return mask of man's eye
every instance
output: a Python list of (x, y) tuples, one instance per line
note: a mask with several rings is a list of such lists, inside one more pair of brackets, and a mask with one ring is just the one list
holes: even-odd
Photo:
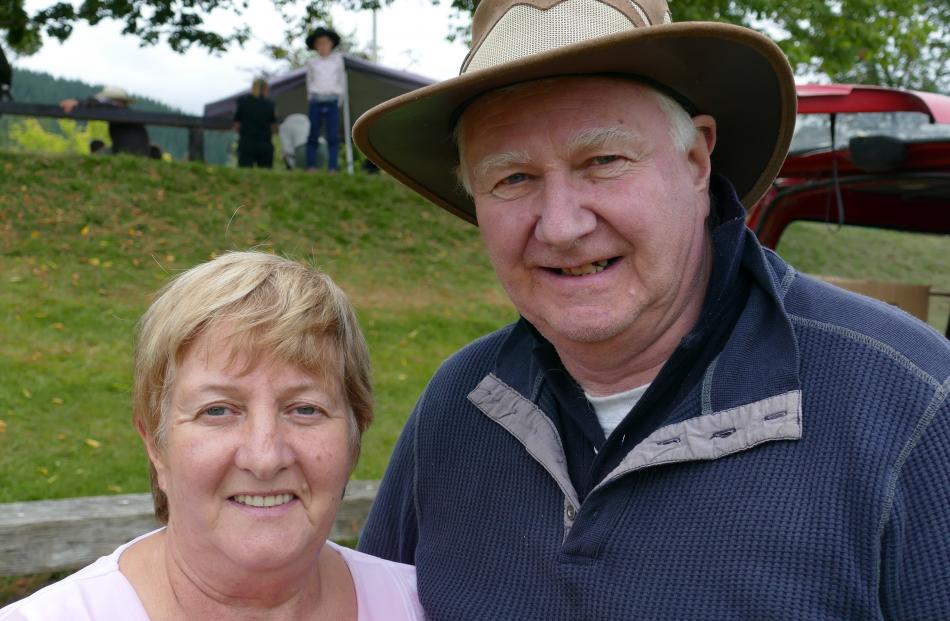
[(506, 185), (512, 185), (520, 183), (527, 179), (527, 175), (523, 173), (515, 173), (504, 178), (499, 184)]
[(217, 405), (215, 406), (211, 406), (205, 409), (203, 413), (206, 415), (213, 417), (217, 417), (222, 416), (228, 413), (228, 408), (224, 406)]
[(605, 165), (613, 163), (619, 160), (621, 156), (613, 155), (604, 155), (591, 158), (591, 163), (595, 165)]
[(295, 413), (304, 416), (313, 416), (319, 414), (319, 412), (316, 408), (312, 406), (302, 405), (294, 408)]

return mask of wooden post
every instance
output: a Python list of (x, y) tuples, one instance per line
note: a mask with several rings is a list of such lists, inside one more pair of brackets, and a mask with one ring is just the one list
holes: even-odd
[(188, 157), (189, 161), (205, 162), (204, 151), (204, 133), (202, 128), (198, 127), (188, 127)]
[[(77, 569), (112, 551), (121, 544), (160, 526), (154, 517), (152, 500), (149, 494), (120, 495), (0, 504), (0, 576), (30, 574)], [(378, 481), (351, 481), (348, 485), (330, 535), (332, 540), (353, 540), (358, 538), (378, 489)]]

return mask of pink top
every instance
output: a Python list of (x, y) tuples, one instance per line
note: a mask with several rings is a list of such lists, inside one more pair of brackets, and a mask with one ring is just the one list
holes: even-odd
[[(100, 558), (95, 562), (70, 576), (0, 610), (0, 621), (150, 621), (148, 616), (133, 587), (119, 570), (118, 561), (125, 548), (159, 531), (153, 531), (117, 548), (112, 554)], [(336, 545), (328, 540), (327, 545), (340, 552), (351, 572), (357, 593), (358, 621), (420, 621), (424, 618), (417, 594), (415, 567), (384, 560)]]

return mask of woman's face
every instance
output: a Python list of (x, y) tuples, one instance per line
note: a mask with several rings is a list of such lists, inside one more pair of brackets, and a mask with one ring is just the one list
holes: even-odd
[(256, 358), (248, 370), (243, 359), (229, 361), (230, 348), (215, 329), (190, 344), (170, 391), (165, 445), (159, 449), (147, 442), (161, 487), (168, 497), (170, 513), (168, 535), (181, 550), (211, 559), (227, 560), (247, 569), (274, 569), (304, 558), (314, 558), (329, 534), (351, 467), (350, 425), (339, 379), (316, 377), (267, 355)]

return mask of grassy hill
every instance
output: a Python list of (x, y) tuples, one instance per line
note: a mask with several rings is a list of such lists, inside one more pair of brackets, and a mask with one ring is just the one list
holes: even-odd
[[(356, 305), (372, 351), (377, 395), (377, 421), (367, 434), (356, 478), (381, 477), (397, 434), (429, 376), (444, 358), (464, 343), (511, 320), (515, 315), (492, 275), (474, 228), (430, 205), (384, 176), (339, 176), (236, 169), (118, 157), (28, 156), (0, 152), (0, 433), (0, 502), (147, 490), (146, 459), (129, 421), (130, 365), (134, 325), (155, 291), (172, 274), (229, 249), (259, 248), (316, 262), (342, 285)], [(802, 271), (925, 282), (950, 290), (950, 238), (847, 229), (835, 235), (822, 225), (797, 225), (779, 247)], [(932, 310), (931, 321), (942, 330), (946, 323), (947, 301)]]
[(148, 490), (144, 453), (129, 423), (130, 365), (134, 325), (155, 291), (172, 274), (229, 249), (259, 248), (315, 262), (341, 284), (356, 305), (373, 354), (378, 419), (366, 436), (357, 478), (380, 477), (397, 434), (428, 377), (445, 357), (464, 343), (511, 320), (514, 315), (483, 257), (476, 229), (435, 208), (383, 176), (340, 176), (237, 169), (116, 157), (29, 157), (0, 153), (0, 316), (4, 317), (0, 347), (0, 417), (6, 429), (0, 435), (0, 502)]

